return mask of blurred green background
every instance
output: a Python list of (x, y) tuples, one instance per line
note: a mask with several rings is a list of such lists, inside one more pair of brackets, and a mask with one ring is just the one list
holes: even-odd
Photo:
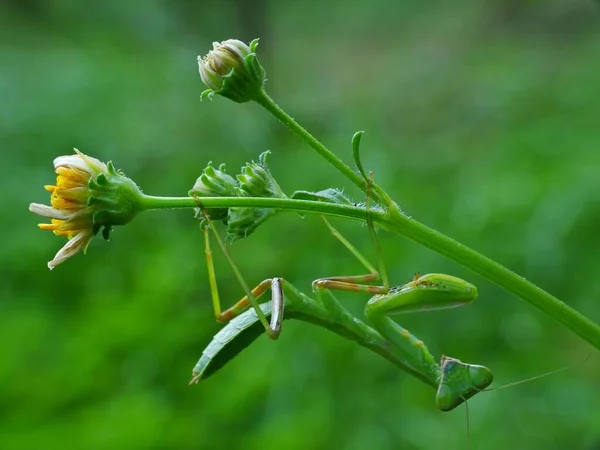
[[(189, 211), (147, 213), (114, 233), (110, 244), (94, 239), (86, 256), (78, 255), (50, 273), (45, 264), (65, 242), (35, 227), (40, 220), (26, 210), (29, 202), (49, 202), (42, 185), (54, 182), (52, 159), (75, 148), (103, 160), (111, 159), (151, 195), (185, 195), (208, 161), (226, 162), (231, 173), (266, 149), (272, 149), (271, 168), (285, 192), (343, 187), (358, 201), (364, 200), (351, 185), (256, 104), (239, 105), (223, 98), (203, 103), (195, 56), (207, 53), (213, 40), (262, 38), (258, 54), (268, 73), (268, 90), (283, 107), (346, 161), (350, 161), (350, 137), (362, 128), (364, 163), (408, 214), (512, 268), (593, 319), (600, 322), (600, 238), (600, 89), (600, 13), (597, 3), (582, 1), (397, 2), (393, 0), (329, 2), (307, 1), (129, 1), (5, 0), (0, 7), (0, 140), (3, 160), (0, 328), (0, 449), (118, 449), (122, 448), (237, 449), (463, 449), (468, 446), (464, 407), (448, 414), (435, 410), (433, 390), (369, 351), (324, 330), (302, 323), (286, 322), (279, 342), (263, 337), (214, 377), (194, 387), (187, 386), (194, 363), (219, 327), (212, 318), (202, 236)], [(500, 385), (574, 363), (591, 351), (589, 345), (541, 313), (460, 266), (399, 236), (381, 233), (381, 243), (392, 281), (403, 284), (416, 272), (448, 272), (477, 284), (481, 298), (469, 308), (400, 317), (401, 323), (424, 340), (435, 355), (447, 354), (492, 368)], [(478, 395), (470, 403), (471, 449), (600, 449), (600, 360), (596, 353), (585, 365), (519, 387)], [(358, 273), (362, 268), (328, 233), (318, 217), (278, 214), (246, 241), (234, 243), (231, 252), (250, 283), (281, 275), (307, 293), (315, 277)], [(216, 255), (220, 292), (228, 304), (242, 293), (221, 255)], [(365, 227), (339, 220), (334, 223), (373, 260), (374, 253)], [(342, 300), (359, 316), (367, 298), (339, 294)]]

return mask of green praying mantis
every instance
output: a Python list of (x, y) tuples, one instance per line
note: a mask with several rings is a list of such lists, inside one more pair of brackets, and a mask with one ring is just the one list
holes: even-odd
[[(363, 275), (320, 278), (312, 283), (315, 299), (304, 294), (283, 278), (266, 279), (250, 291), (229, 255), (206, 211), (201, 209), (208, 226), (204, 227), (205, 249), (213, 307), (217, 320), (227, 324), (214, 338), (193, 370), (192, 384), (208, 377), (239, 353), (264, 332), (272, 339), (278, 339), (283, 319), (294, 318), (323, 326), (377, 352), (418, 378), (436, 388), (436, 406), (443, 411), (450, 411), (490, 385), (493, 379), (491, 371), (485, 366), (465, 363), (444, 355), (438, 363), (422, 341), (394, 321), (390, 316), (398, 314), (458, 307), (470, 304), (477, 296), (477, 288), (464, 280), (444, 274), (415, 275), (414, 279), (402, 286), (390, 287), (384, 265), (380, 256), (378, 271), (323, 217), (332, 234), (366, 267), (368, 273)], [(218, 292), (210, 243), (210, 228), (247, 294), (230, 308), (222, 312)], [(364, 309), (369, 326), (351, 315), (337, 300), (333, 294), (335, 290), (372, 294)], [(378, 253), (379, 249), (375, 229), (369, 214), (369, 196), (367, 193), (366, 220)], [(257, 299), (270, 290), (272, 294), (271, 302), (259, 304)], [(372, 183), (372, 176), (367, 178), (355, 152), (356, 163), (368, 184)], [(379, 280), (383, 280), (381, 285), (365, 284)]]
[[(474, 285), (454, 276), (436, 273), (424, 275), (416, 274), (412, 280), (400, 286), (390, 287), (385, 267), (380, 254), (376, 232), (369, 213), (369, 189), (367, 189), (366, 220), (379, 260), (379, 270), (377, 270), (323, 217), (330, 231), (359, 261), (367, 270), (368, 274), (353, 276), (339, 276), (316, 279), (312, 284), (314, 298), (304, 294), (283, 278), (266, 279), (250, 290), (230, 256), (213, 223), (202, 206), (201, 199), (196, 199), (207, 224), (204, 228), (205, 250), (214, 313), (218, 321), (226, 324), (207, 347), (193, 370), (192, 384), (208, 378), (265, 332), (272, 340), (279, 337), (283, 320), (293, 318), (324, 327), (377, 353), (437, 390), (435, 400), (437, 408), (443, 411), (451, 411), (478, 393), (488, 389), (494, 378), (490, 369), (482, 365), (465, 363), (455, 358), (443, 355), (438, 363), (423, 342), (393, 320), (390, 316), (405, 313), (453, 308), (470, 304), (477, 298), (478, 292)], [(225, 311), (221, 309), (210, 243), (211, 230), (246, 294), (243, 298)], [(365, 307), (365, 314), (368, 324), (353, 316), (337, 300), (332, 291), (348, 291), (372, 295)], [(570, 368), (566, 367), (496, 388), (500, 389), (535, 379)], [(374, 177), (366, 177), (355, 146), (355, 161), (369, 187)], [(272, 300), (259, 304), (258, 299), (270, 290)], [(382, 279), (382, 285), (366, 284)]]
[[(285, 309), (285, 319), (294, 318), (323, 326), (374, 350), (427, 383), (437, 388), (436, 406), (443, 411), (450, 411), (491, 384), (493, 377), (491, 371), (484, 366), (464, 363), (454, 358), (443, 356), (438, 364), (423, 342), (391, 319), (389, 314), (448, 308), (469, 304), (477, 297), (477, 290), (473, 285), (453, 276), (441, 274), (416, 275), (412, 281), (399, 287), (377, 286), (357, 284), (378, 279), (378, 274), (370, 273), (366, 275), (322, 278), (312, 282), (316, 300), (308, 297), (283, 278), (275, 278), (264, 280), (251, 291), (253, 297), (258, 298), (270, 289), (272, 293), (271, 301), (259, 305), (260, 314), (254, 309), (245, 310), (252, 304), (248, 294), (232, 307), (216, 317), (220, 321), (228, 321), (227, 325), (216, 335), (193, 370), (192, 384), (207, 378), (251, 343), (265, 331), (271, 338), (276, 339), (280, 332)], [(366, 305), (365, 313), (372, 327), (352, 316), (334, 297), (332, 289), (375, 294)], [(271, 321), (265, 328), (258, 315), (271, 316)]]

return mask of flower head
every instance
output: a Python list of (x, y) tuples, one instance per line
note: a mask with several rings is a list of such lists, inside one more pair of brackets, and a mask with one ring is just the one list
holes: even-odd
[(91, 238), (101, 230), (104, 238), (108, 241), (113, 225), (121, 225), (130, 221), (139, 210), (138, 199), (142, 194), (136, 184), (121, 172), (116, 170), (110, 162), (106, 164), (94, 158), (87, 156), (75, 149), (75, 154), (56, 158), (54, 164), (57, 175), (56, 186), (48, 185), (44, 188), (51, 193), (51, 206), (34, 203), (30, 204), (29, 210), (50, 220), (50, 222), (37, 225), (43, 230), (49, 230), (58, 235), (67, 237), (68, 241), (47, 265), (51, 269), (63, 262), (81, 250), (85, 253)]
[(226, 97), (236, 102), (241, 103), (247, 102), (253, 99), (262, 91), (265, 80), (265, 72), (256, 57), (255, 50), (258, 44), (258, 40), (252, 41), (249, 46), (237, 39), (230, 39), (219, 43), (214, 41), (213, 48), (205, 57), (198, 56), (199, 73), (203, 82), (209, 89), (203, 92), (202, 96), (211, 98), (215, 93)]

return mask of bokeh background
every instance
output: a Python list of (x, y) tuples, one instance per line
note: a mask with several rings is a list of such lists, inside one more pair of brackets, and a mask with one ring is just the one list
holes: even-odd
[[(239, 105), (222, 98), (203, 103), (195, 56), (207, 53), (213, 40), (261, 38), (260, 58), (268, 73), (268, 90), (283, 107), (346, 161), (350, 161), (350, 137), (363, 128), (364, 163), (407, 213), (512, 268), (598, 322), (600, 293), (600, 202), (600, 13), (597, 2), (582, 1), (463, 0), (456, 2), (339, 1), (130, 1), (4, 0), (0, 7), (0, 138), (2, 165), (0, 324), (0, 447), (4, 449), (219, 449), (465, 449), (468, 444), (464, 407), (447, 414), (435, 410), (433, 390), (364, 348), (306, 323), (286, 322), (279, 342), (262, 337), (215, 377), (189, 388), (191, 369), (218, 328), (212, 316), (201, 233), (190, 211), (146, 213), (115, 233), (110, 243), (95, 239), (86, 256), (79, 255), (51, 272), (45, 266), (64, 241), (36, 229), (39, 219), (27, 211), (28, 203), (49, 201), (42, 185), (54, 182), (52, 159), (76, 147), (99, 159), (112, 160), (150, 194), (184, 196), (208, 161), (226, 162), (231, 173), (266, 149), (272, 150), (271, 169), (286, 192), (340, 187), (361, 202), (358, 191), (256, 104)], [(577, 362), (592, 350), (589, 345), (530, 306), (460, 266), (401, 237), (382, 232), (381, 245), (392, 279), (400, 285), (417, 272), (447, 272), (470, 280), (480, 288), (480, 299), (468, 308), (400, 317), (402, 324), (426, 341), (434, 355), (443, 353), (491, 367), (500, 385)], [(573, 369), (513, 388), (479, 395), (469, 402), (471, 449), (600, 449), (600, 360), (595, 352), (589, 361)], [(318, 218), (281, 213), (230, 250), (250, 284), (275, 275), (285, 277), (307, 293), (314, 277), (358, 273), (362, 268), (328, 233)], [(215, 255), (222, 298), (233, 303), (242, 293), (224, 259)], [(338, 220), (334, 223), (373, 260), (375, 255), (364, 226)], [(367, 298), (339, 294), (342, 301), (359, 316)]]

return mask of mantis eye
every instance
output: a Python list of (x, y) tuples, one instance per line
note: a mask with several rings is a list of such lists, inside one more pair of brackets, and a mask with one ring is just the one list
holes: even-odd
[(436, 404), (437, 408), (443, 411), (449, 411), (453, 409), (463, 402), (463, 400), (456, 392), (453, 388), (445, 384), (441, 384), (438, 389), (436, 396)]
[(492, 383), (493, 379), (493, 375), (490, 370), (486, 367), (478, 365), (471, 365), (469, 368), (469, 374), (472, 381), (474, 387), (479, 390), (482, 390), (488, 387)]

